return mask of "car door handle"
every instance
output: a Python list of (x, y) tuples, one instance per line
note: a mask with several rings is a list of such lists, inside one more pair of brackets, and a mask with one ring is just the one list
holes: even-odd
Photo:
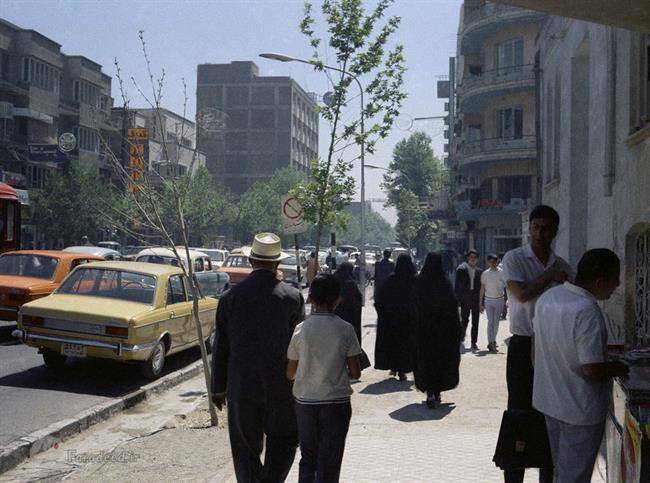
[(171, 313), (170, 311), (170, 315), (169, 313), (171, 319), (176, 318), (176, 314), (173, 310)]

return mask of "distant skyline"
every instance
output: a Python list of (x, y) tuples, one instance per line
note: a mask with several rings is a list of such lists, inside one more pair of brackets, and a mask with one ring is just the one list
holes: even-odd
[[(116, 107), (122, 104), (114, 63), (117, 57), (132, 105), (145, 107), (145, 100), (139, 99), (130, 79), (131, 75), (142, 87), (148, 87), (146, 69), (139, 45), (138, 31), (143, 29), (155, 75), (164, 67), (166, 79), (163, 106), (182, 115), (183, 109), (182, 78), (186, 81), (188, 89), (187, 117), (194, 119), (195, 112), (196, 66), (201, 63), (226, 63), (236, 60), (252, 60), (259, 66), (261, 75), (290, 76), (306, 90), (321, 95), (329, 89), (326, 77), (303, 64), (275, 62), (257, 57), (261, 52), (277, 52), (308, 59), (312, 52), (305, 37), (298, 31), (304, 2), (300, 0), (223, 0), (203, 1), (141, 0), (137, 2), (120, 0), (0, 0), (0, 16), (22, 28), (36, 30), (61, 45), (63, 53), (82, 55), (102, 65), (104, 72), (113, 78), (112, 91)], [(459, 13), (463, 0), (397, 0), (387, 13), (402, 16), (401, 26), (394, 38), (396, 42), (404, 44), (407, 69), (404, 87), (409, 96), (404, 104), (403, 113), (409, 117), (444, 116), (444, 100), (436, 98), (436, 77), (448, 74), (448, 58), (455, 55)], [(386, 167), (391, 160), (393, 146), (411, 133), (394, 127), (389, 137), (379, 142), (376, 153), (366, 158), (367, 163)], [(437, 156), (443, 157), (443, 126), (441, 121), (416, 122), (411, 130), (423, 130), (433, 137), (432, 146)], [(380, 187), (383, 174), (382, 170), (366, 170), (367, 198), (386, 198)], [(372, 207), (380, 212), (393, 224), (396, 220), (394, 210), (384, 209), (380, 203), (374, 203)], [(326, 126), (321, 120), (320, 133), (320, 155), (327, 151)], [(358, 180), (360, 171), (357, 164), (353, 173)], [(367, 1), (369, 8), (375, 1)]]

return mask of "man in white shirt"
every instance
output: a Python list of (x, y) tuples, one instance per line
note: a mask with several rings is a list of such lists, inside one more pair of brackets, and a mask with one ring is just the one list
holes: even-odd
[(493, 353), (497, 353), (497, 347), (496, 338), (498, 331), (499, 324), (504, 304), (504, 295), (505, 283), (502, 277), (502, 270), (497, 266), (499, 257), (495, 254), (489, 254), (487, 258), (489, 268), (481, 273), (481, 278), (480, 301), (481, 301), (480, 312), (487, 311), (488, 323), (487, 331), (488, 335), (488, 350)]
[[(551, 248), (552, 243), (557, 234), (560, 220), (559, 215), (552, 207), (540, 205), (533, 209), (529, 217), (529, 226), (530, 244), (507, 252), (503, 259), (503, 268), (502, 275), (507, 287), (510, 310), (510, 328), (512, 335), (508, 347), (506, 374), (508, 393), (508, 409), (532, 409), (533, 369), (531, 357), (533, 327), (534, 305), (537, 299), (544, 291), (565, 281), (569, 278), (571, 270), (567, 262), (554, 254)], [(524, 468), (511, 468), (504, 470), (505, 482), (523, 483)], [(552, 482), (552, 468), (540, 468), (540, 481)]]
[(596, 249), (586, 252), (579, 262), (575, 285), (568, 282), (545, 292), (539, 299), (536, 305), (534, 321), (534, 350), (535, 366), (533, 400), (534, 407), (545, 415), (553, 460), (555, 481), (566, 483), (577, 483), (590, 481), (597, 455), (604, 433), (606, 416), (609, 402), (607, 380), (612, 377), (625, 376), (628, 372), (627, 366), (620, 362), (610, 362), (606, 361), (607, 333), (604, 317), (597, 301), (609, 299), (619, 284), (620, 262), (615, 253), (607, 249)]

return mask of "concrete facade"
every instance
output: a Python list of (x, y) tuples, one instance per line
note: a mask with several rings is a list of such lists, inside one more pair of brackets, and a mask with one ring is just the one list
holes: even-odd
[(454, 206), (456, 215), (466, 233), (465, 248), (477, 248), (483, 256), (490, 252), (504, 252), (522, 244), (521, 214), (539, 198), (537, 175), (537, 71), (535, 66), (536, 52), (535, 40), (545, 15), (480, 0), (469, 0), (463, 3), (459, 28), (457, 60), (456, 87), (458, 110), (450, 147), (455, 182)]
[(289, 77), (269, 77), (260, 75), (258, 67), (251, 61), (226, 64), (202, 64), (198, 66), (197, 79), (197, 100), (198, 148), (206, 154), (207, 165), (213, 175), (231, 189), (235, 195), (242, 195), (255, 181), (269, 179), (277, 169), (290, 166), (307, 173), (311, 159), (318, 157), (318, 116), (314, 99)]
[(624, 273), (621, 286), (605, 306), (610, 319), (610, 340), (632, 344), (649, 341), (650, 335), (650, 251), (650, 105), (650, 35), (561, 17), (548, 17), (538, 37), (541, 75), (540, 98), (540, 124), (542, 136), (541, 151), (542, 201), (558, 209), (562, 219), (561, 228), (556, 241), (556, 251), (575, 267), (585, 250), (598, 247), (612, 248), (619, 256), (623, 264)]
[[(128, 138), (125, 134), (127, 128), (145, 128), (148, 132), (148, 139), (145, 162), (150, 170), (156, 171), (165, 178), (175, 177), (194, 172), (201, 167), (206, 165), (205, 154), (197, 150), (196, 143), (196, 127), (195, 123), (165, 108), (156, 109), (146, 108), (129, 108), (125, 114), (124, 108), (113, 108), (112, 113), (112, 118), (116, 125), (120, 127), (119, 134), (112, 138), (111, 147), (114, 154), (119, 157), (124, 147), (129, 145), (122, 141)], [(125, 151), (121, 158), (126, 166), (128, 155)]]
[[(111, 77), (102, 72), (102, 66), (83, 56), (63, 54), (61, 45), (33, 30), (25, 29), (0, 19), (0, 180), (21, 190), (26, 201), (30, 190), (42, 188), (53, 171), (63, 168), (71, 161), (77, 161), (83, 166), (97, 168), (100, 176), (111, 177), (111, 170), (106, 158), (105, 141), (117, 130), (110, 118), (110, 112), (113, 102), (111, 95)], [(61, 156), (54, 160), (35, 159), (29, 152), (29, 144), (57, 146), (59, 136), (64, 133), (73, 133), (76, 140), (76, 148), (65, 156)], [(24, 246), (39, 239), (31, 226), (24, 223), (22, 237)]]

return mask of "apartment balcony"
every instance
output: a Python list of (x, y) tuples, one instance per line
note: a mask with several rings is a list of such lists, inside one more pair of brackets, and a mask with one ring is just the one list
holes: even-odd
[(455, 212), (459, 221), (477, 221), (482, 217), (492, 215), (516, 215), (525, 211), (532, 206), (532, 199), (512, 198), (506, 202), (490, 199), (481, 199), (474, 203), (469, 200), (454, 202), (454, 206)]
[(535, 159), (537, 155), (537, 151), (536, 136), (524, 136), (520, 138), (490, 138), (473, 141), (464, 141), (461, 146), (461, 155), (459, 159), (459, 167), (462, 168), (472, 165), (505, 161), (531, 159)]
[(68, 115), (79, 116), (80, 103), (77, 101), (68, 98), (60, 97), (59, 102), (59, 107), (64, 115), (66, 114)]
[(538, 12), (505, 5), (487, 2), (478, 8), (470, 9), (465, 9), (462, 28), (460, 33), (461, 39), (461, 54), (478, 53), (482, 50), (485, 40), (494, 34), (507, 28), (513, 26), (520, 26), (525, 24), (539, 22), (544, 18), (545, 14)]
[(460, 111), (465, 112), (481, 112), (487, 99), (501, 97), (522, 92), (529, 92), (534, 95), (536, 79), (536, 70), (534, 64), (526, 64), (499, 68), (472, 75), (468, 74), (463, 77), (462, 83), (459, 88)]

